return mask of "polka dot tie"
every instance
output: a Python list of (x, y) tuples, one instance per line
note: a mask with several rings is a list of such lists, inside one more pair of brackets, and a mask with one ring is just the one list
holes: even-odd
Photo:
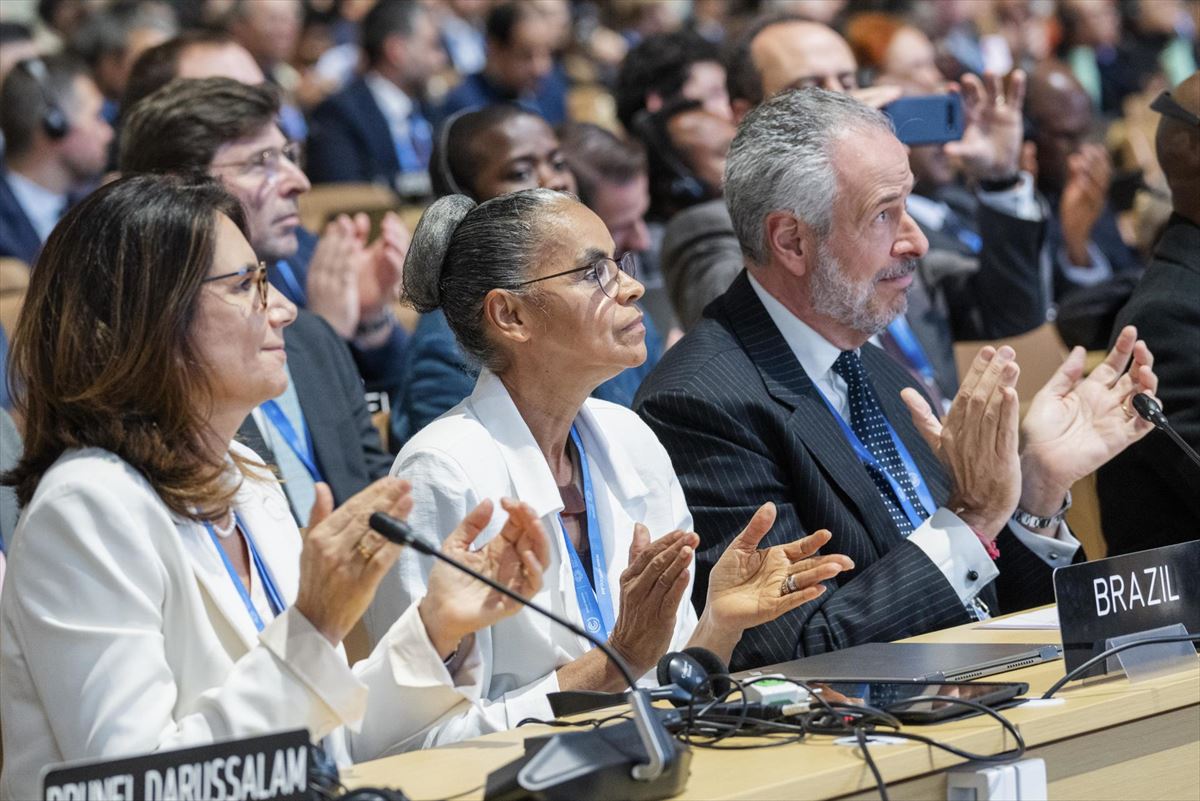
[(923, 507), (909, 474), (891, 436), (889, 425), (876, 397), (866, 371), (858, 354), (853, 351), (843, 351), (833, 365), (833, 369), (847, 384), (852, 429), (867, 449), (875, 458), (878, 465), (866, 464), (867, 469), (878, 489), (892, 519), (903, 536), (907, 537), (913, 530), (912, 524), (899, 503), (890, 484), (879, 468), (883, 468), (895, 480), (918, 513), (923, 513)]

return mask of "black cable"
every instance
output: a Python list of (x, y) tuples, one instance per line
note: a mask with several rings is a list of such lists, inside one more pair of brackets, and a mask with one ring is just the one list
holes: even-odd
[(1115, 654), (1128, 649), (1145, 645), (1184, 642), (1200, 642), (1200, 634), (1185, 634), (1147, 638), (1125, 643), (1106, 650), (1088, 660), (1066, 674), (1041, 696), (1042, 700), (1050, 699), (1067, 683), (1099, 662)]
[(877, 788), (881, 801), (890, 801), (882, 775), (869, 751), (866, 732), (864, 726), (855, 726), (855, 736), (864, 759), (875, 779)]

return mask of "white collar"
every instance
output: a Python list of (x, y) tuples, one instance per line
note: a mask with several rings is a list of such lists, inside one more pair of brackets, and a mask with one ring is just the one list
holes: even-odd
[(914, 194), (910, 194), (906, 202), (906, 211), (922, 225), (935, 231), (940, 231), (950, 210), (946, 203)]
[(13, 193), (40, 238), (44, 242), (57, 223), (65, 208), (68, 195), (56, 193), (12, 170), (7, 173), (8, 182)]
[[(563, 507), (558, 487), (542, 452), (503, 383), (494, 373), (484, 367), (471, 395), (466, 402), (501, 450), (511, 478), (515, 496), (531, 506), (538, 517), (559, 512)], [(604, 403), (589, 398), (581, 408), (575, 422), (590, 464), (595, 467), (593, 478), (600, 481), (625, 502), (645, 496), (649, 492), (630, 456), (620, 442), (610, 439), (591, 406)]]
[(413, 101), (399, 86), (376, 72), (371, 71), (364, 76), (364, 81), (383, 115), (391, 127), (396, 128), (406, 129), (408, 125), (408, 120), (413, 110)]
[(773, 296), (747, 270), (747, 275), (751, 286), (809, 378), (815, 381), (821, 381), (830, 374), (834, 363), (842, 351), (809, 326), (789, 310)]

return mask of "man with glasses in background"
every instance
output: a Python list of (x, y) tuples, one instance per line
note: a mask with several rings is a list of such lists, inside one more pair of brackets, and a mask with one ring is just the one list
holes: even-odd
[[(121, 141), (120, 166), (123, 173), (207, 171), (241, 201), (246, 213), (249, 239), (261, 263), (223, 277), (230, 280), (239, 275), (250, 284), (257, 283), (260, 300), (269, 292), (267, 264), (273, 274), (286, 268), (297, 247), (297, 197), (310, 187), (299, 166), (297, 145), (288, 142), (276, 124), (279, 97), (269, 85), (252, 86), (222, 78), (176, 81), (149, 95), (128, 111)], [(298, 523), (306, 526), (318, 482), (328, 483), (337, 504), (387, 473), (391, 460), (382, 448), (364, 401), (362, 381), (339, 333), (323, 317), (302, 310), (284, 335), (290, 384), (281, 396), (260, 406), (240, 429), (243, 440), (278, 469)], [(359, 236), (323, 238), (317, 249), (330, 248), (324, 257), (341, 263), (365, 257)], [(347, 270), (320, 280), (360, 281), (361, 272)], [(352, 227), (360, 224), (343, 218), (332, 225)], [(330, 292), (357, 302), (355, 292)]]

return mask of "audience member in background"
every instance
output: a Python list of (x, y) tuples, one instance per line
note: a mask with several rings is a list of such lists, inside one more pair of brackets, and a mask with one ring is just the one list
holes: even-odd
[[(1158, 392), (1171, 424), (1192, 447), (1200, 452), (1200, 218), (1200, 73), (1195, 73), (1154, 105), (1162, 114), (1156, 137), (1157, 158), (1170, 187), (1174, 212), (1155, 250), (1154, 258), (1127, 305), (1118, 313), (1115, 333), (1127, 325), (1135, 325), (1155, 354), (1155, 370), (1161, 377)], [(1100, 469), (1098, 480), (1103, 530), (1110, 556), (1196, 539), (1200, 530), (1200, 471), (1164, 432), (1155, 432)]]
[(706, 571), (729, 544), (729, 534), (761, 501), (774, 500), (781, 518), (768, 543), (828, 525), (857, 568), (836, 580), (822, 598), (744, 635), (730, 668), (739, 670), (866, 642), (887, 641), (1053, 600), (1051, 570), (1084, 556), (1062, 522), (1071, 485), (1148, 432), (1150, 425), (1125, 412), (1131, 394), (1156, 388), (1150, 352), (1129, 327), (1104, 363), (1083, 380), (1084, 350), (1077, 348), (1031, 403), (1018, 434), (1017, 368), (1011, 348), (981, 350), (943, 424), (906, 370), (868, 340), (904, 311), (916, 266), (928, 243), (904, 205), (913, 184), (906, 153), (884, 115), (838, 92), (810, 89), (779, 94), (745, 117), (729, 153), (724, 191), (745, 257), (745, 270), (695, 329), (667, 354), (639, 391), (635, 407), (662, 441), (677, 468), (701, 538), (694, 601), (703, 603)]
[(11, 70), (0, 90), (0, 127), (5, 139), (5, 160), (0, 172), (0, 255), (17, 258), (32, 266), (44, 240), (75, 198), (90, 190), (103, 172), (113, 131), (102, 114), (103, 98), (84, 65), (64, 55), (23, 60)]
[(484, 70), (486, 55), (484, 29), (487, 12), (493, 0), (450, 0), (435, 7), (439, 37), (453, 69), (462, 77)]
[(444, 66), (445, 60), (431, 14), (420, 4), (396, 0), (382, 0), (367, 14), (362, 27), (362, 45), (368, 69), (365, 74), (322, 103), (313, 113), (313, 131), (308, 150), (308, 172), (315, 182), (369, 182), (385, 184), (406, 197), (427, 197), (430, 193), (429, 160), (433, 144), (433, 129), (423, 105), (426, 84), (431, 76)]
[[(27, 26), (12, 22), (0, 21), (0, 86), (2, 86), (7, 75), (16, 64), (26, 59), (37, 57), (39, 52), (31, 31)], [(0, 129), (0, 164), (2, 164), (5, 150), (3, 133)]]
[[(579, 199), (602, 219), (613, 238), (618, 254), (637, 253), (639, 281), (645, 289), (640, 305), (650, 314), (653, 329), (670, 332), (677, 326), (658, 266), (658, 252), (645, 220), (650, 203), (646, 155), (641, 147), (619, 138), (610, 131), (590, 123), (568, 123), (559, 130), (563, 155), (576, 180)], [(648, 371), (662, 354), (656, 331), (648, 339)], [(617, 401), (627, 406), (632, 402), (633, 386), (629, 397)], [(676, 338), (681, 332), (667, 334)]]
[[(1197, 70), (1197, 40), (1196, 21), (1189, 19), (1189, 11), (1181, 0), (1134, 0), (1125, 6), (1124, 36), (1118, 50), (1118, 58), (1125, 62), (1132, 81), (1132, 91), (1144, 91), (1152, 80), (1160, 74), (1165, 78), (1168, 88), (1176, 86)], [(1200, 17), (1200, 10), (1194, 2), (1192, 13)]]
[(87, 64), (92, 76), (105, 99), (105, 119), (115, 127), (119, 114), (119, 104), (124, 94), (131, 69), (138, 57), (148, 49), (160, 44), (177, 34), (176, 19), (168, 6), (144, 3), (115, 6), (98, 11), (83, 22), (70, 42), (69, 50)]
[[(1118, 229), (1115, 215), (1108, 200), (1112, 169), (1110, 158), (1102, 143), (1088, 141), (1093, 129), (1092, 109), (1087, 93), (1065, 65), (1051, 61), (1040, 66), (1030, 78), (1027, 107), (1030, 135), (1036, 155), (1037, 183), (1054, 213), (1049, 222), (1045, 250), (1053, 277), (1053, 301), (1060, 305), (1059, 329), (1069, 345), (1080, 344), (1093, 349), (1105, 345), (1115, 313), (1126, 300), (1142, 267), (1134, 250), (1125, 243)], [(1078, 295), (1078, 304), (1065, 319), (1060, 306)]]
[(629, 134), (636, 134), (635, 116), (644, 109), (652, 113), (657, 112), (674, 99), (683, 98), (700, 102), (705, 109), (718, 116), (730, 118), (732, 113), (726, 86), (726, 74), (716, 46), (694, 32), (685, 30), (648, 37), (631, 49), (621, 64), (614, 91), (618, 119)]
[(47, 54), (59, 52), (65, 48), (83, 22), (101, 6), (89, 0), (37, 0), (36, 5), (38, 19), (41, 24), (35, 32), (41, 53)]
[[(480, 202), (505, 194), (529, 188), (546, 188), (574, 194), (579, 188), (553, 131), (541, 117), (513, 104), (500, 104), (452, 117), (443, 126), (435, 153), (435, 188), (440, 195), (461, 194)], [(392, 409), (390, 447), (397, 451), (409, 438), (470, 394), (480, 370), (461, 346), (440, 309), (423, 314), (412, 337), (404, 377), (404, 396)], [(649, 368), (641, 366), (621, 372), (595, 389), (597, 398), (628, 405)], [(649, 318), (645, 319), (648, 347), (658, 354), (662, 352), (662, 342)]]
[(121, 104), (123, 111), (128, 111), (141, 99), (177, 78), (191, 78), (226, 77), (246, 84), (255, 85), (264, 83), (265, 77), (252, 55), (225, 32), (202, 29), (183, 33), (159, 45), (146, 50), (133, 65)]
[[(304, 539), (289, 518), (281, 492), (255, 455), (232, 440), (239, 423), (252, 408), (278, 393), (286, 382), (281, 334), (296, 310), (267, 284), (247, 239), (239, 202), (212, 183), (195, 184), (164, 176), (132, 176), (98, 190), (74, 210), (47, 243), (46, 256), (33, 278), (16, 336), (14, 367), (22, 388), (25, 447), (21, 462), (2, 479), (15, 488), (24, 510), (9, 551), (12, 567), (0, 603), (0, 709), (4, 722), (0, 796), (34, 799), (46, 764), (106, 759), (302, 728), (340, 765), (380, 757), (480, 693), (473, 633), (518, 611), (516, 604), (497, 604), (490, 590), (443, 565), (430, 575), (428, 596), (405, 611), (371, 655), (351, 668), (341, 645), (401, 550), (367, 527), (375, 510), (406, 518), (413, 505), (408, 484), (391, 478), (378, 481), (336, 512), (323, 490)], [(527, 505), (504, 501), (508, 525), (478, 551), (468, 547), (491, 517), (490, 503), (475, 508), (446, 540), (446, 549), (522, 595), (539, 592), (550, 543)]]
[[(244, 204), (251, 245), (257, 258), (274, 271), (296, 251), (296, 197), (309, 187), (294, 159), (294, 153), (277, 126), (278, 96), (270, 85), (250, 86), (226, 78), (175, 81), (139, 102), (128, 114), (119, 162), (123, 173), (208, 171)], [(241, 433), (254, 450), (278, 466), (298, 521), (305, 526), (318, 481), (328, 483), (338, 505), (386, 472), (388, 460), (364, 403), (362, 381), (340, 337), (320, 316), (301, 310), (283, 338), (288, 350), (287, 390), (245, 420)], [(334, 268), (372, 273), (355, 263), (370, 257), (355, 232), (340, 230), (353, 224), (346, 220), (334, 222), (313, 258), (313, 269), (320, 259), (332, 261)], [(337, 272), (319, 281), (346, 280)]]
[(1132, 90), (1130, 83), (1131, 76), (1118, 58), (1117, 47), (1121, 39), (1121, 20), (1115, 0), (1059, 0), (1057, 7), (1062, 36), (1057, 54), (1069, 67), (1090, 100), (1094, 110), (1107, 114), (1119, 114), (1122, 98)]
[(552, 23), (532, 4), (523, 2), (504, 2), (493, 6), (488, 12), (485, 29), (486, 33), (487, 57), (483, 70), (468, 76), (446, 96), (442, 110), (443, 118), (458, 111), (503, 102), (515, 102), (540, 116), (555, 127), (567, 119), (566, 97), (568, 88), (567, 77), (554, 58), (557, 34)]
[[(565, 194), (539, 189), (503, 195), (478, 205), (462, 195), (438, 199), (417, 226), (404, 291), (420, 311), (442, 308), (458, 338), (484, 368), (470, 397), (414, 437), (397, 458), (392, 473), (414, 481), (414, 528), (435, 533), (477, 502), (508, 495), (525, 497), (553, 536), (547, 568), (547, 590), (535, 600), (609, 641), (638, 677), (653, 669), (664, 652), (689, 645), (704, 647), (727, 659), (743, 629), (772, 618), (823, 592), (818, 582), (852, 566), (843, 556), (807, 557), (830, 538), (827, 532), (770, 549), (756, 548), (775, 518), (770, 504), (741, 520), (729, 535), (733, 542), (714, 571), (708, 605), (700, 619), (685, 600), (697, 538), (670, 460), (645, 425), (628, 409), (588, 397), (600, 383), (645, 359), (644, 331), (635, 302), (641, 291), (599, 217)], [(446, 718), (424, 736), (422, 746), (441, 744), (515, 726), (527, 717), (544, 718), (552, 712), (546, 694), (562, 690), (613, 691), (624, 689), (624, 680), (602, 652), (527, 610), (479, 635), (483, 690), (475, 707)], [(425, 594), (428, 570), (414, 552), (386, 576), (364, 620), (373, 638), (387, 631), (406, 608)]]
[[(1049, 273), (1042, 268), (1041, 249), (1046, 229), (1044, 205), (1035, 190), (1033, 176), (1019, 170), (1023, 136), (1024, 72), (1016, 71), (1005, 80), (985, 74), (984, 81), (969, 73), (962, 77), (961, 86), (966, 122), (963, 139), (941, 145), (921, 145), (908, 148), (915, 184), (906, 206), (929, 242), (906, 315), (897, 317), (881, 337), (881, 344), (907, 367), (943, 408), (957, 390), (958, 379), (953, 350), (955, 340), (991, 340), (1023, 334), (1047, 322), (1050, 303)], [(907, 95), (941, 94), (950, 89), (934, 62), (934, 46), (922, 32), (889, 15), (864, 13), (850, 20), (850, 42), (879, 82), (901, 86)]]
[[(320, 238), (298, 224), (296, 198), (311, 186), (305, 176), (303, 182), (280, 181), (273, 190), (284, 202), (278, 227), (286, 236), (272, 243), (262, 243), (271, 250), (262, 255), (272, 265), (271, 280), (292, 303), (323, 316), (348, 343), (369, 390), (398, 394), (407, 335), (392, 316), (391, 299), (397, 294), (408, 232), (398, 216), (390, 212), (383, 217), (380, 236), (367, 246), (368, 222), (363, 217), (338, 219), (327, 225)], [(173, 78), (168, 67), (172, 64), (196, 77), (222, 76), (223, 67), (235, 67), (238, 81), (250, 85), (262, 84), (260, 71), (241, 45), (219, 38), (214, 42), (203, 40), (179, 49), (170, 41), (160, 47), (176, 52), (177, 59), (152, 48), (135, 66), (130, 83), (146, 94), (163, 86)], [(257, 197), (256, 203), (271, 202), (271, 197)], [(248, 80), (256, 74), (261, 80)], [(139, 74), (144, 66), (148, 75)], [(290, 152), (299, 153), (294, 144)]]
[(286, 100), (281, 106), (279, 125), (284, 132), (292, 141), (304, 141), (307, 136), (307, 124), (301, 111), (291, 102), (291, 96), (300, 76), (288, 65), (299, 40), (303, 8), (299, 2), (263, 2), (259, 0), (233, 0), (232, 8), (225, 22), (230, 35), (254, 57), (267, 80), (281, 89)]

